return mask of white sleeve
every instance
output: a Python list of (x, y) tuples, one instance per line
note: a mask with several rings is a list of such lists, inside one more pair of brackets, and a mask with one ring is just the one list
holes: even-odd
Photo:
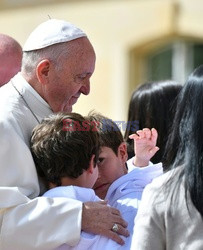
[[(153, 203), (156, 201), (156, 197), (158, 197), (158, 193), (152, 188), (150, 183), (145, 189), (143, 193), (142, 199), (139, 207), (137, 215), (135, 219), (135, 223), (132, 238), (131, 250), (147, 250), (151, 249), (162, 250), (166, 249), (165, 246), (165, 235), (164, 218), (163, 214), (158, 211), (157, 210), (157, 204)], [(164, 208), (160, 210), (160, 211), (164, 211)], [(159, 205), (163, 207), (163, 204)]]
[(0, 123), (0, 143), (1, 147), (0, 152), (0, 235), (0, 249), (5, 250), (16, 249), (14, 250), (51, 249), (64, 243), (68, 243), (70, 245), (74, 245), (78, 243), (80, 237), (81, 227), (82, 204), (80, 201), (76, 201), (65, 198), (53, 198), (37, 197), (39, 193), (39, 185), (35, 166), (29, 148), (25, 143), (19, 132), (19, 128), (13, 128), (11, 124)]
[(77, 201), (72, 200), (65, 198), (56, 198), (54, 199), (42, 197), (38, 197), (20, 205), (6, 209), (2, 209), (1, 214), (2, 218), (1, 233), (0, 249), (5, 250), (11, 249), (20, 250), (30, 250), (34, 249), (45, 250), (45, 249), (50, 250), (64, 243), (73, 246), (78, 243), (80, 237), (81, 225), (81, 219), (82, 203)]
[(130, 172), (136, 168), (144, 169), (148, 167), (155, 167), (160, 169), (161, 167), (162, 171), (163, 172), (162, 162), (154, 164), (150, 161), (149, 160), (149, 164), (147, 166), (143, 167), (135, 166), (134, 163), (134, 158), (135, 156), (131, 158), (125, 163), (127, 163), (128, 171), (129, 172)]

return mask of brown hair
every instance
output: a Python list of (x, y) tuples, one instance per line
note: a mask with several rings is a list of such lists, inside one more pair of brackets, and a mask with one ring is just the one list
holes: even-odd
[[(52, 182), (58, 186), (61, 185), (61, 177), (67, 177), (76, 178), (82, 174), (89, 166), (92, 155), (95, 155), (94, 161), (95, 165), (98, 159), (100, 146), (99, 141), (99, 136), (97, 131), (93, 131), (91, 124), (89, 124), (89, 129), (85, 131), (84, 129), (84, 122), (88, 121), (81, 115), (76, 113), (57, 113), (45, 119), (38, 125), (33, 130), (31, 138), (31, 150), (36, 166), (39, 176), (45, 178), (47, 182)], [(77, 123), (77, 128), (72, 126)]]

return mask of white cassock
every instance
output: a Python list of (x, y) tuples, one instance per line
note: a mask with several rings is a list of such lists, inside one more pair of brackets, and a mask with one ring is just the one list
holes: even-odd
[[(42, 250), (49, 249), (53, 249), (64, 243), (71, 245), (77, 244), (80, 238), (81, 226), (82, 202), (76, 200), (65, 198), (54, 198), (38, 197), (39, 193), (39, 183), (35, 167), (29, 147), (29, 141), (32, 130), (38, 123), (32, 112), (35, 114), (40, 121), (52, 113), (50, 107), (26, 81), (19, 72), (9, 83), (0, 88), (0, 189), (0, 250), (27, 250), (38, 249)], [(23, 96), (32, 111), (31, 112), (20, 95), (12, 85), (12, 82)]]

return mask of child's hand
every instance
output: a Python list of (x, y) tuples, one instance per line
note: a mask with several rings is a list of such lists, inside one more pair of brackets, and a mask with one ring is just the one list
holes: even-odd
[(135, 154), (134, 165), (136, 166), (143, 167), (149, 165), (149, 161), (155, 154), (159, 149), (156, 145), (158, 134), (156, 129), (152, 128), (151, 130), (147, 128), (142, 129), (144, 130), (140, 130), (136, 132), (138, 134), (133, 134), (129, 136), (130, 139), (134, 139), (134, 150)]

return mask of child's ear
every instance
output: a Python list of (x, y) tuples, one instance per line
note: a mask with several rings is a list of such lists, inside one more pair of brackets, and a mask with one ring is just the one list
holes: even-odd
[(123, 162), (126, 162), (128, 158), (127, 150), (127, 146), (125, 142), (122, 142), (118, 148), (118, 156), (120, 156)]
[(95, 157), (95, 155), (92, 155), (91, 159), (90, 160), (89, 166), (87, 170), (91, 175), (94, 171), (95, 165), (94, 161)]

